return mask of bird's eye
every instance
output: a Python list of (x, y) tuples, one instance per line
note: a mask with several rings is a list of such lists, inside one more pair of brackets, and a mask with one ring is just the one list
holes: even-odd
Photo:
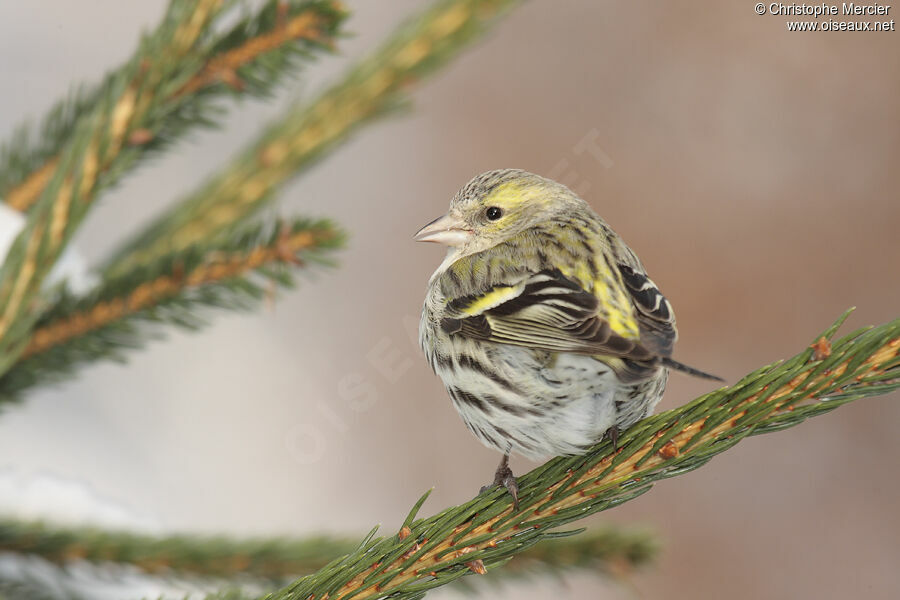
[(502, 217), (503, 212), (500, 208), (495, 206), (487, 207), (485, 214), (488, 219), (492, 221), (495, 221)]

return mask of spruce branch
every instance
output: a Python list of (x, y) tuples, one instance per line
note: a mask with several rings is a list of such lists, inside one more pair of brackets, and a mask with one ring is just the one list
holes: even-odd
[(645, 419), (623, 433), (617, 452), (605, 441), (582, 456), (556, 458), (520, 478), (519, 511), (513, 511), (507, 491), (495, 488), (466, 503), (428, 518), (415, 518), (428, 493), (413, 506), (399, 534), (376, 538), (374, 528), (352, 553), (270, 595), (266, 599), (336, 600), (378, 598), (410, 599), (423, 597), (428, 590), (453, 582), (471, 573), (487, 573), (543, 539), (572, 534), (553, 529), (623, 503), (649, 491), (654, 482), (696, 469), (748, 436), (782, 430), (860, 398), (882, 394), (900, 388), (900, 319), (878, 327), (861, 329), (832, 343), (831, 339), (849, 310), (809, 348), (791, 358), (756, 370), (733, 386), (713, 391), (681, 407)]
[(346, 16), (339, 3), (333, 0), (297, 1), (270, 0), (257, 14), (242, 21), (216, 43), (209, 52), (210, 57), (203, 69), (186, 82), (174, 95), (174, 100), (220, 84), (234, 91), (250, 93), (254, 95), (268, 95), (283, 73), (296, 65), (296, 58), (312, 58), (312, 49), (332, 49), (338, 26)]
[(296, 539), (283, 538), (236, 540), (222, 536), (206, 537), (184, 535), (154, 536), (104, 530), (96, 528), (62, 528), (44, 523), (30, 523), (7, 519), (0, 521), (0, 551), (40, 557), (61, 567), (77, 559), (90, 562), (129, 564), (148, 574), (182, 574), (231, 578), (245, 574), (273, 580), (295, 576), (320, 568), (335, 558), (353, 550), (355, 544), (347, 539), (323, 535)]
[[(165, 100), (177, 92), (204, 65), (189, 55), (191, 50), (205, 39), (203, 35), (220, 7), (221, 0), (173, 0), (160, 28), (143, 40), (137, 53), (126, 66), (114, 73), (89, 112), (79, 117), (57, 167), (31, 213), (24, 229), (14, 242), (0, 275), (0, 374), (6, 373), (25, 347), (30, 330), (40, 312), (39, 297), (41, 281), (52, 266), (67, 241), (86, 213), (99, 190), (113, 182), (140, 154), (139, 147), (128, 143), (136, 135), (145, 139), (146, 133), (164, 125), (171, 108)], [(334, 13), (333, 3), (314, 2), (314, 6), (329, 6)], [(279, 19), (277, 8), (274, 4), (275, 20)], [(224, 48), (231, 42), (222, 42)]]
[(0, 375), (8, 370), (24, 347), (31, 327), (37, 317), (40, 285), (75, 229), (87, 212), (96, 193), (119, 169), (105, 169), (116, 156), (126, 165), (135, 154), (126, 150), (127, 138), (140, 118), (148, 113), (153, 104), (147, 100), (179, 80), (176, 76), (179, 61), (198, 38), (219, 9), (220, 0), (173, 0), (160, 26), (142, 41), (136, 54), (128, 64), (114, 74), (91, 110), (78, 118), (70, 140), (66, 144), (58, 165), (30, 215), (24, 228), (14, 242), (0, 272)]
[(618, 578), (624, 577), (653, 561), (659, 551), (659, 542), (651, 533), (635, 529), (615, 529), (607, 525), (600, 528), (577, 531), (575, 535), (545, 539), (527, 548), (510, 559), (502, 569), (492, 569), (484, 579), (464, 577), (457, 580), (452, 584), (474, 592), (485, 591), (485, 584), (502, 584), (513, 581), (519, 582), (549, 575), (561, 578), (575, 570)]
[[(324, 535), (301, 538), (265, 538), (238, 540), (222, 536), (204, 537), (181, 535), (156, 537), (91, 528), (59, 528), (49, 524), (23, 522), (0, 519), (0, 552), (36, 556), (59, 566), (65, 566), (73, 561), (127, 564), (149, 574), (211, 577), (233, 579), (243, 576), (250, 576), (272, 581), (283, 581), (321, 568), (335, 559), (353, 551), (357, 543), (349, 539)], [(557, 574), (576, 568), (608, 572), (628, 571), (647, 563), (656, 554), (656, 541), (646, 532), (613, 529), (607, 527), (578, 536), (555, 540), (535, 546), (516, 558), (500, 575), (521, 576), (552, 573)]]
[[(135, 159), (150, 155), (182, 136), (193, 127), (213, 124), (223, 109), (215, 102), (224, 96), (267, 96), (288, 73), (296, 72), (301, 59), (313, 59), (316, 51), (331, 49), (339, 25), (346, 15), (334, 0), (269, 0), (255, 13), (241, 19), (227, 31), (218, 34), (205, 25), (215, 14), (209, 10), (216, 5), (199, 6), (191, 21), (193, 29), (179, 36), (180, 44), (167, 59), (178, 65), (180, 85), (168, 86), (156, 96), (153, 88), (143, 90), (146, 118), (136, 115), (126, 144), (141, 151)], [(24, 212), (33, 205), (57, 168), (62, 147), (71, 136), (79, 119), (88, 114), (117, 78), (114, 72), (98, 87), (80, 89), (49, 112), (39, 133), (33, 136), (27, 125), (20, 128), (0, 150), (0, 196), (13, 208)]]
[(297, 219), (270, 227), (258, 224), (245, 227), (224, 238), (194, 246), (178, 253), (162, 257), (136, 271), (107, 280), (83, 298), (64, 293), (39, 319), (16, 365), (0, 379), (0, 404), (18, 399), (25, 389), (62, 380), (87, 362), (105, 358), (122, 360), (126, 350), (138, 348), (166, 323), (194, 329), (205, 324), (201, 311), (203, 307), (246, 309), (254, 307), (276, 286), (289, 287), (293, 285), (293, 272), (302, 267), (328, 263), (328, 254), (343, 245), (344, 235), (329, 222)]
[[(187, 59), (187, 53), (222, 7), (222, 0), (172, 0), (161, 23), (154, 32), (143, 40), (136, 53), (127, 63), (106, 77), (101, 85), (94, 88), (80, 87), (67, 99), (57, 104), (44, 119), (40, 139), (33, 139), (28, 125), (18, 129), (0, 151), (0, 196), (15, 209), (24, 210), (34, 203), (49, 183), (58, 166), (62, 153), (74, 134), (80, 121), (90, 118), (99, 103), (122, 87), (123, 73), (136, 74), (137, 57), (149, 55), (149, 48), (156, 52), (155, 61), (145, 63), (148, 79), (152, 85), (160, 83), (163, 72), (160, 67), (166, 59), (176, 62)], [(133, 109), (127, 102), (118, 107), (124, 112), (118, 121), (120, 127), (127, 126)], [(114, 140), (114, 145), (121, 146), (122, 139)], [(134, 87), (140, 83), (134, 76)]]
[(175, 251), (234, 226), (272, 198), (272, 192), (346, 138), (358, 127), (402, 104), (406, 92), (416, 81), (433, 72), (456, 55), (504, 11), (517, 4), (519, 0), (441, 0), (420, 16), (400, 26), (383, 47), (356, 66), (339, 82), (310, 103), (292, 108), (234, 159), (228, 167), (155, 221), (113, 255), (106, 269), (106, 273), (117, 274), (165, 253)]

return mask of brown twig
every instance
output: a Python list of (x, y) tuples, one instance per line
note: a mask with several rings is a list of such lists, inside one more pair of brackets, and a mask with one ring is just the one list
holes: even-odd
[(10, 190), (5, 198), (6, 203), (12, 208), (22, 212), (26, 211), (34, 202), (39, 196), (41, 192), (47, 184), (55, 171), (58, 164), (58, 158), (52, 158), (41, 167), (30, 174), (18, 185)]
[(187, 288), (198, 287), (239, 276), (267, 264), (280, 263), (298, 264), (297, 253), (321, 243), (333, 231), (302, 231), (295, 233), (283, 230), (272, 244), (258, 246), (249, 251), (232, 253), (213, 252), (205, 262), (187, 273), (177, 266), (168, 274), (142, 284), (128, 294), (98, 303), (88, 310), (70, 315), (36, 329), (22, 354), (21, 359), (40, 353), (69, 340), (100, 328), (129, 315), (173, 297)]
[(191, 94), (205, 87), (221, 82), (239, 91), (244, 88), (237, 74), (238, 69), (263, 54), (276, 49), (292, 41), (303, 39), (308, 40), (317, 40), (321, 34), (323, 21), (320, 14), (314, 11), (305, 11), (280, 24), (273, 30), (248, 40), (242, 45), (212, 58), (200, 72), (184, 84), (171, 98), (175, 99)]
[[(243, 89), (237, 73), (240, 68), (265, 53), (276, 49), (290, 42), (302, 39), (330, 43), (329, 39), (321, 38), (323, 21), (320, 13), (312, 9), (299, 13), (270, 31), (250, 39), (240, 46), (213, 57), (204, 68), (165, 100), (174, 101), (222, 81), (234, 89)], [(58, 157), (52, 157), (42, 166), (28, 175), (17, 185), (9, 189), (4, 199), (10, 207), (23, 212), (28, 210), (37, 199), (50, 180), (58, 164)], [(130, 135), (126, 141), (133, 146), (146, 144), (154, 138), (151, 131), (139, 128), (140, 135)], [(186, 30), (179, 33), (178, 38), (183, 42), (189, 39), (189, 34), (196, 34), (195, 27), (186, 25)], [(127, 128), (135, 107), (123, 112), (123, 123)], [(149, 100), (146, 96), (141, 99), (141, 108), (149, 105)], [(103, 165), (101, 170), (108, 168), (111, 162), (112, 156)], [(217, 0), (211, 3), (210, 9), (222, 0)], [(335, 7), (341, 6), (336, 2)]]

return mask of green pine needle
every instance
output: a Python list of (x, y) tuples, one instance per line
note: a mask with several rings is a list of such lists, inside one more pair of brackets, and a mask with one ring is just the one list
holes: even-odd
[[(304, 62), (314, 60), (323, 52), (328, 52), (346, 15), (332, 0), (267, 0), (256, 12), (246, 15), (223, 32), (217, 31), (216, 21), (232, 11), (214, 12), (199, 39), (179, 57), (174, 70), (157, 91), (141, 122), (134, 125), (141, 135), (132, 137), (127, 159), (107, 165), (104, 185), (110, 185), (139, 162), (166, 148), (196, 127), (217, 127), (225, 110), (221, 100), (239, 96), (269, 97), (281, 83), (296, 75)], [(127, 65), (106, 76), (98, 86), (80, 86), (51, 109), (37, 128), (28, 123), (20, 126), (0, 148), (0, 197), (19, 210), (26, 210), (32, 205), (47, 182), (65, 145), (72, 137), (79, 120), (87, 118), (102, 98), (110, 94), (120, 73)], [(277, 36), (297, 16), (309, 17), (311, 36)], [(172, 5), (166, 22), (175, 21), (177, 2)]]
[(150, 339), (159, 338), (167, 324), (195, 330), (207, 324), (203, 309), (248, 310), (259, 306), (261, 300), (275, 287), (291, 288), (300, 267), (330, 264), (331, 253), (343, 245), (344, 235), (329, 222), (297, 219), (289, 223), (266, 226), (258, 224), (245, 227), (224, 238), (194, 246), (176, 254), (165, 256), (136, 270), (107, 280), (86, 296), (78, 297), (65, 293), (42, 315), (20, 360), (0, 380), (0, 405), (20, 399), (22, 392), (35, 386), (59, 382), (69, 377), (81, 366), (100, 359), (124, 360), (130, 351), (140, 348)]
[(42, 282), (91, 206), (96, 194), (123, 165), (128, 165), (136, 156), (135, 147), (126, 143), (142, 119), (177, 81), (187, 54), (211, 22), (221, 6), (220, 0), (172, 0), (161, 24), (150, 34), (141, 39), (138, 50), (124, 66), (111, 75), (90, 110), (77, 118), (54, 166), (47, 174), (24, 228), (15, 239), (0, 271), (0, 373), (6, 373), (26, 346), (31, 329), (39, 315), (37, 310)]

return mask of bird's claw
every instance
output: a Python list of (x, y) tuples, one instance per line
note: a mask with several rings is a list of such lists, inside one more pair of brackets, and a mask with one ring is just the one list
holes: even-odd
[(495, 486), (504, 486), (512, 497), (513, 503), (513, 510), (517, 512), (519, 508), (518, 499), (518, 492), (519, 490), (516, 478), (508, 467), (507, 467), (502, 478), (501, 479), (499, 471), (494, 483)]
[(495, 473), (494, 479), (492, 483), (481, 488), (480, 494), (495, 487), (505, 487), (512, 497), (514, 510), (517, 511), (519, 507), (518, 502), (518, 486), (517, 481), (505, 459), (500, 465)]
[(612, 443), (613, 448), (614, 452), (618, 451), (618, 441), (620, 430), (617, 425), (613, 425), (605, 432), (604, 437), (608, 438)]

